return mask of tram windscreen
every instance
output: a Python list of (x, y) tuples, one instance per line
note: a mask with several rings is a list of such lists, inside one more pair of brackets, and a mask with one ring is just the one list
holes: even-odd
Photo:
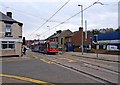
[(50, 42), (50, 48), (57, 48), (57, 43), (55, 42)]

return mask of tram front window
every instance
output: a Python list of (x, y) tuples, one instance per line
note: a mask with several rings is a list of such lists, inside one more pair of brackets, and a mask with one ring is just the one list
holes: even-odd
[(57, 43), (55, 42), (51, 42), (50, 44), (50, 48), (57, 48)]

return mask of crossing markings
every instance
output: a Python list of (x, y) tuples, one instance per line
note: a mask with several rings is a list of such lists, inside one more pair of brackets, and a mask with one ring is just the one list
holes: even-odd
[(39, 80), (30, 78), (18, 76), (10, 75), (4, 74), (0, 74), (1, 77), (5, 77), (9, 78), (16, 79), (29, 82), (34, 83), (36, 83), (44, 85), (56, 85), (54, 84), (53, 84)]
[(66, 60), (68, 62), (72, 62), (70, 63), (74, 62), (78, 62), (77, 61), (72, 59), (66, 58), (59, 58), (56, 60)]

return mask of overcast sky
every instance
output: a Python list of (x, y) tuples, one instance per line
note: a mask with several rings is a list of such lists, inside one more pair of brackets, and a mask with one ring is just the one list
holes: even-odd
[[(80, 14), (79, 14), (71, 19), (65, 23), (54, 28), (53, 27), (64, 21), (80, 11), (80, 6), (79, 8), (78, 4), (82, 4), (84, 9), (98, 0), (70, 0), (68, 4), (63, 7), (51, 20), (51, 22), (48, 22), (39, 29), (38, 28), (49, 18), (64, 4), (69, 0), (4, 0), (0, 0), (0, 11), (4, 13), (6, 13), (6, 11), (12, 11), (13, 15), (13, 19), (14, 19), (23, 23), (23, 36), (25, 36), (27, 40), (28, 39), (37, 39), (39, 38), (35, 35), (38, 34), (40, 34), (40, 39), (42, 39), (46, 38), (51, 35), (56, 31), (61, 29), (62, 30), (70, 29), (73, 33), (73, 31), (77, 31), (81, 25), (80, 22), (81, 24), (80, 17), (81, 18)], [(84, 11), (84, 23), (86, 19), (87, 21), (87, 28), (88, 30), (106, 28), (114, 28), (114, 29), (118, 28), (118, 1), (120, 0), (100, 0), (98, 1), (106, 5), (104, 5), (96, 4), (88, 9)], [(35, 30), (38, 29), (37, 31)], [(49, 30), (50, 29), (52, 30)]]

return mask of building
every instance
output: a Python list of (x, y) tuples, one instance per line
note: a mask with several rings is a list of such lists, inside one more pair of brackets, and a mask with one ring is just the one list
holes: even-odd
[(1, 12), (0, 13), (0, 56), (4, 57), (5, 56), (21, 56), (22, 54), (22, 26), (23, 24), (13, 19), (12, 18), (12, 12), (7, 12), (7, 13), (6, 15)]
[[(82, 30), (84, 29), (80, 28), (79, 27), (79, 31), (76, 31), (74, 32), (70, 35), (65, 38), (66, 42), (69, 43), (67, 42), (71, 43), (74, 47), (74, 51), (81, 51), (82, 49)], [(85, 32), (83, 32), (83, 43), (84, 47), (83, 45), (85, 51), (85, 47), (87, 44), (87, 48), (91, 48), (91, 40), (89, 34), (87, 37), (87, 42), (85, 39)]]
[(72, 33), (69, 29), (67, 30), (60, 31), (62, 30), (60, 30), (55, 33), (46, 39), (49, 40), (53, 40), (58, 42), (58, 48), (62, 48), (63, 51), (67, 50), (66, 49), (66, 41), (65, 37), (67, 37), (67, 36), (72, 34)]
[(120, 32), (110, 32), (112, 33), (100, 34), (92, 36), (92, 43), (95, 44), (96, 44), (96, 49), (101, 49), (106, 50), (110, 51), (108, 50), (116, 51), (120, 51)]

